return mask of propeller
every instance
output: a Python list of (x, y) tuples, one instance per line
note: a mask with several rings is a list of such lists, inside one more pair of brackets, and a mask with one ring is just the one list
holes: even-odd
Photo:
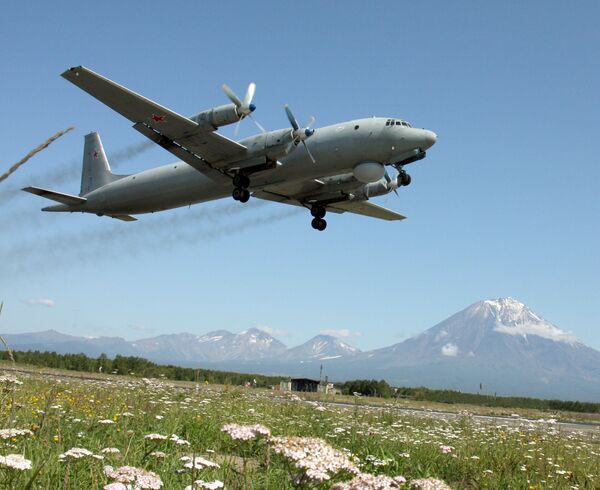
[(248, 116), (253, 121), (262, 132), (266, 130), (252, 116), (252, 112), (255, 112), (256, 106), (252, 102), (256, 88), (256, 84), (252, 81), (249, 85), (243, 100), (240, 100), (239, 98), (228, 85), (224, 84), (222, 85), (222, 89), (227, 96), (235, 106), (237, 114), (240, 118), (237, 123), (234, 131), (234, 135), (237, 135), (241, 121)]
[(292, 134), (294, 144), (302, 143), (306, 150), (312, 162), (315, 163), (317, 162), (306, 144), (305, 140), (314, 134), (315, 130), (310, 127), (315, 121), (314, 116), (311, 116), (307, 122), (304, 127), (300, 127), (296, 119), (288, 105), (286, 104), (284, 108), (289, 121), (293, 129)]
[[(392, 180), (387, 170), (386, 168), (384, 176), (386, 182), (386, 186), (389, 190), (391, 188), (395, 194), (399, 197), (399, 195), (397, 191), (397, 181)], [(395, 184), (393, 183), (396, 182)]]

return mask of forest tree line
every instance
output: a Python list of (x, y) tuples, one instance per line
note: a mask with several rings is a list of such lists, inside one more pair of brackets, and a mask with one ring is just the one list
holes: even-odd
[(539, 399), (533, 398), (500, 396), (471, 393), (466, 393), (450, 390), (438, 390), (421, 387), (416, 388), (408, 387), (393, 388), (383, 380), (352, 380), (341, 384), (343, 394), (351, 395), (357, 393), (366, 396), (371, 396), (387, 398), (395, 397), (411, 399), (417, 401), (429, 401), (450, 404), (463, 404), (493, 407), (535, 409), (549, 411), (555, 410), (588, 413), (600, 413), (600, 403), (573, 401)]
[[(260, 387), (268, 387), (274, 385), (278, 385), (283, 378), (276, 376), (269, 376), (221, 371), (208, 369), (183, 367), (172, 365), (160, 365), (140, 357), (116, 355), (113, 360), (103, 353), (97, 358), (92, 358), (82, 354), (61, 354), (54, 352), (26, 351), (12, 351), (16, 362), (36, 366), (77, 371), (82, 372), (112, 374), (151, 378), (161, 378), (182, 381), (192, 381), (202, 383), (234, 385), (241, 385), (248, 383)], [(1, 358), (8, 361), (7, 352), (3, 352)]]
[[(59, 354), (55, 352), (25, 351), (12, 351), (16, 362), (36, 366), (85, 372), (124, 375), (151, 378), (156, 378), (214, 384), (241, 385), (248, 383), (258, 387), (278, 386), (281, 380), (290, 379), (279, 376), (268, 376), (256, 374), (248, 374), (197, 368), (182, 367), (173, 365), (160, 365), (140, 357), (116, 355), (114, 360), (102, 353), (98, 358), (90, 358), (84, 354)], [(392, 387), (384, 380), (357, 379), (338, 384), (343, 394), (350, 395), (357, 393), (363, 396), (387, 398), (397, 397), (412, 399), (418, 401), (429, 401), (450, 404), (466, 404), (493, 407), (567, 411), (587, 413), (600, 413), (600, 403), (541, 399), (521, 397), (510, 397), (461, 392), (450, 390), (437, 390), (420, 387)], [(0, 359), (9, 360), (8, 352), (2, 351)]]

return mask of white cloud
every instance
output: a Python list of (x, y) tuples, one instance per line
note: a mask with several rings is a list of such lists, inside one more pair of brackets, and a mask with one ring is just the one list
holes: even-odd
[(256, 325), (256, 328), (271, 335), (276, 337), (280, 337), (289, 336), (290, 334), (287, 330), (274, 328), (266, 325), (262, 325), (258, 324), (260, 325)]
[(512, 325), (506, 325), (498, 324), (493, 328), (497, 332), (512, 335), (520, 335), (524, 337), (528, 335), (534, 335), (551, 340), (563, 342), (573, 345), (578, 343), (577, 339), (572, 333), (564, 331), (546, 322), (542, 322), (538, 323), (527, 323)]
[(37, 299), (29, 299), (24, 302), (29, 306), (38, 306), (52, 307), (56, 306), (54, 300), (45, 298), (41, 298)]
[(435, 341), (438, 341), (449, 335), (447, 331), (446, 330), (442, 330), (438, 333), (437, 334), (435, 338)]
[(357, 337), (362, 335), (362, 332), (358, 331), (353, 332), (347, 329), (338, 329), (340, 330), (332, 329), (325, 329), (320, 331), (321, 334), (326, 335), (343, 338), (350, 337)]
[(442, 355), (447, 356), (454, 357), (458, 355), (459, 351), (458, 347), (456, 344), (450, 343), (446, 343), (441, 349), (441, 351)]

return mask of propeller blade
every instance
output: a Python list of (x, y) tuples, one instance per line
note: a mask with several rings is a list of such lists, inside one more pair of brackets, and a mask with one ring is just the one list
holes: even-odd
[(266, 131), (266, 130), (250, 113), (249, 116), (255, 124), (261, 131), (261, 132), (265, 133)]
[(387, 170), (386, 168), (384, 176), (386, 181), (386, 187), (389, 189), (390, 184), (392, 184), (393, 192), (397, 195), (395, 196), (399, 197), (399, 195), (397, 191), (397, 187), (393, 187), (395, 186), (391, 183), (393, 182)]
[(311, 115), (304, 127), (306, 128), (310, 128), (313, 124), (315, 121), (315, 117)]
[(234, 136), (237, 136), (239, 131), (240, 124), (244, 117), (243, 117), (239, 119), (235, 126), (234, 131)]
[(299, 129), (299, 125), (291, 110), (287, 104), (284, 107), (289, 121), (291, 125), (295, 131)]
[(242, 106), (242, 102), (237, 96), (231, 89), (228, 85), (224, 84), (223, 83), (222, 88), (222, 89), (227, 96), (236, 106), (238, 108)]
[(310, 151), (305, 141), (303, 139), (302, 143), (304, 146), (310, 158), (315, 165), (316, 161), (314, 157)]
[(243, 101), (243, 106), (245, 107), (249, 107), (253, 99), (256, 88), (256, 84), (253, 82), (251, 82), (248, 87), (246, 94)]

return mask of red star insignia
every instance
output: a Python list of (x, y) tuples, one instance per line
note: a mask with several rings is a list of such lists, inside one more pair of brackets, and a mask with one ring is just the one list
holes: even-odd
[(161, 123), (166, 122), (166, 116), (164, 115), (158, 115), (153, 113), (151, 117), (152, 120), (156, 123)]
[(90, 152), (90, 156), (94, 159), (98, 159), (99, 155), (99, 152), (96, 150), (92, 152)]

